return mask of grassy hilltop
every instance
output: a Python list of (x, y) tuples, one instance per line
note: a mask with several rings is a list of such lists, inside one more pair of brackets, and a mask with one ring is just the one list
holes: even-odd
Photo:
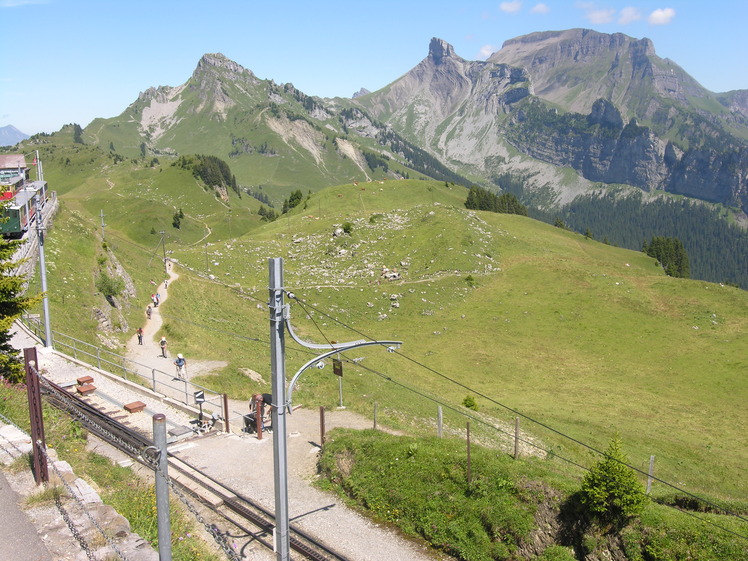
[[(508, 447), (517, 411), (555, 430), (522, 419), (523, 432), (546, 452), (587, 465), (594, 460), (589, 452), (558, 432), (602, 450), (617, 432), (633, 465), (646, 469), (650, 455), (656, 455), (656, 475), (688, 491), (721, 500), (744, 499), (748, 494), (743, 468), (748, 460), (745, 432), (748, 396), (748, 294), (732, 287), (667, 277), (652, 259), (641, 253), (620, 249), (523, 217), (465, 210), (465, 188), (444, 182), (409, 180), (340, 185), (307, 195), (300, 205), (270, 224), (259, 220), (257, 200), (232, 193), (222, 201), (185, 171), (164, 162), (149, 167), (129, 161), (117, 162), (87, 147), (45, 147), (45, 171), (51, 188), (59, 191), (62, 207), (48, 236), (48, 280), (53, 330), (96, 341), (101, 311), (111, 316), (114, 329), (104, 338), (120, 346), (138, 326), (154, 282), (163, 281), (161, 230), (165, 231), (166, 248), (181, 274), (162, 310), (170, 345), (197, 359), (224, 360), (227, 366), (199, 381), (240, 399), (269, 386), (268, 314), (267, 310), (268, 258), (284, 257), (286, 285), (301, 302), (291, 301), (292, 324), (307, 340), (397, 339), (404, 343), (395, 355), (373, 347), (350, 352), (344, 377), (344, 404), (370, 415), (375, 401), (379, 406), (379, 422), (417, 434), (434, 434), (437, 401), (446, 405), (445, 418), (450, 433), (464, 433), (463, 399), (473, 396), (478, 406), (472, 430), (479, 442)], [(329, 368), (305, 372), (293, 401), (310, 406), (338, 406), (338, 381)], [(96, 275), (117, 260), (132, 280), (132, 291), (118, 299), (115, 311), (95, 290)], [(311, 357), (287, 337), (287, 370), (290, 376)], [(260, 388), (246, 376), (246, 368), (262, 373), (267, 384)], [(180, 229), (172, 227), (172, 215), (180, 208), (185, 213)], [(104, 210), (106, 247), (102, 246), (99, 211)], [(397, 280), (385, 280), (383, 268), (399, 273)], [(654, 483), (654, 493), (673, 492)], [(332, 235), (345, 225), (351, 234)]]

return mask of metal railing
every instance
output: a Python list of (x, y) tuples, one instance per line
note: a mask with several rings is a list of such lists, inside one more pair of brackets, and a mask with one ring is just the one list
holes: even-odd
[[(129, 359), (111, 351), (53, 330), (52, 335), (52, 347), (57, 351), (64, 352), (75, 359), (116, 376), (141, 385), (155, 392), (192, 407), (196, 405), (195, 392), (202, 391), (204, 396), (203, 410), (207, 413), (217, 413), (223, 418), (228, 420), (229, 412), (224, 410), (224, 402), (223, 395), (185, 379), (177, 378), (175, 373), (170, 374), (162, 370), (154, 368)], [(39, 319), (22, 315), (21, 322), (40, 339), (44, 341), (44, 327)]]

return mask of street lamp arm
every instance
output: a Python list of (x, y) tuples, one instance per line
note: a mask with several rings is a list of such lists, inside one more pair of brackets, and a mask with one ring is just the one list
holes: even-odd
[(353, 343), (348, 343), (346, 349), (335, 348), (313, 358), (303, 365), (296, 373), (290, 381), (287, 392), (287, 400), (286, 405), (289, 415), (292, 411), (292, 398), (293, 390), (297, 380), (304, 371), (327, 357), (334, 355), (344, 350), (367, 346), (380, 345), (387, 346), (388, 351), (392, 352), (401, 346), (402, 342), (398, 341), (361, 341)]
[(365, 342), (365, 340), (361, 340), (343, 343), (328, 343), (322, 344), (310, 343), (301, 339), (294, 331), (290, 322), (290, 313), (287, 313), (284, 318), (287, 329), (294, 341), (303, 346), (308, 348), (317, 350), (330, 349), (337, 349), (337, 351), (342, 351)]

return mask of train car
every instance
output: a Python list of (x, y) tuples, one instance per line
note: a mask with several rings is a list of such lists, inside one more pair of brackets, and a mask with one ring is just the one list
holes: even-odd
[(15, 238), (22, 237), (24, 233), (28, 230), (30, 224), (34, 217), (36, 208), (35, 201), (35, 197), (38, 191), (31, 189), (22, 189), (10, 200), (2, 210), (0, 224), (0, 233), (6, 237)]
[(8, 201), (12, 199), (20, 189), (22, 189), (25, 185), (23, 177), (20, 174), (12, 177), (7, 177), (0, 178), (0, 197), (0, 201)]

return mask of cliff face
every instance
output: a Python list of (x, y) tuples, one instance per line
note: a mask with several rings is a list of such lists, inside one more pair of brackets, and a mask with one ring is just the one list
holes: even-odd
[(534, 86), (535, 95), (560, 106), (569, 111), (588, 113), (597, 99), (604, 98), (614, 103), (627, 119), (633, 116), (644, 118), (647, 111), (653, 109), (648, 105), (653, 93), (666, 96), (670, 99), (686, 101), (689, 96), (702, 97), (708, 93), (672, 61), (657, 57), (653, 43), (647, 38), (638, 40), (619, 33), (607, 34), (585, 29), (573, 29), (564, 31), (535, 33), (506, 41), (501, 50), (490, 56), (489, 61), (525, 68)]
[(428, 56), (409, 72), (388, 87), (365, 97), (355, 100), (377, 119), (386, 122), (407, 139), (434, 152), (444, 161), (458, 161), (485, 172), (484, 160), (488, 158), (505, 155), (506, 147), (497, 142), (500, 123), (510, 111), (511, 107), (532, 93), (528, 75), (523, 69), (506, 65), (477, 61), (467, 61), (456, 55), (451, 45), (435, 37), (430, 43)]
[[(737, 205), (748, 211), (746, 154), (748, 149), (748, 104), (743, 91), (717, 95), (706, 90), (672, 61), (659, 58), (650, 39), (634, 39), (622, 34), (605, 34), (579, 28), (566, 31), (535, 33), (508, 41), (485, 62), (469, 62), (456, 55), (452, 46), (436, 38), (431, 41), (428, 57), (389, 87), (359, 99), (375, 118), (383, 120), (414, 143), (426, 147), (443, 161), (486, 178), (508, 171), (526, 175), (537, 173), (538, 167), (528, 167), (527, 159), (514, 157), (515, 150), (539, 162), (576, 169), (583, 178), (592, 182), (623, 183), (649, 191), (665, 190), (711, 201)], [(564, 189), (549, 178), (545, 184), (558, 194)]]
[(533, 157), (560, 166), (571, 167), (581, 172), (585, 178), (596, 182), (629, 184), (649, 191), (663, 184), (668, 174), (668, 169), (665, 160), (665, 145), (648, 128), (638, 126), (633, 120), (624, 126), (620, 113), (609, 101), (597, 100), (590, 115), (570, 114), (562, 115), (538, 102), (529, 105), (515, 113), (506, 130), (506, 137), (516, 148)]

